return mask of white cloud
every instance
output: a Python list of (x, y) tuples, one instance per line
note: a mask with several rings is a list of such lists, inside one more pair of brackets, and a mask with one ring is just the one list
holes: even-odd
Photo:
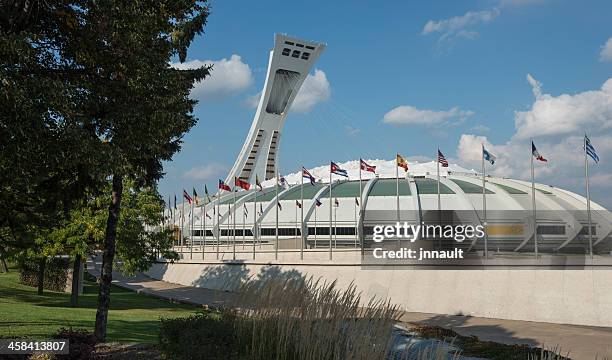
[(522, 139), (539, 136), (547, 136), (565, 134), (587, 131), (593, 131), (599, 128), (612, 128), (612, 78), (608, 79), (602, 86), (600, 90), (592, 90), (572, 95), (564, 94), (557, 96), (542, 93), (540, 83), (529, 75), (527, 80), (531, 83), (536, 100), (528, 111), (515, 111), (516, 137)]
[(248, 64), (243, 62), (241, 56), (233, 54), (229, 59), (224, 58), (219, 60), (194, 60), (183, 63), (172, 63), (171, 66), (180, 69), (190, 69), (212, 64), (213, 68), (210, 76), (200, 82), (196, 83), (191, 93), (192, 97), (199, 100), (217, 99), (227, 97), (245, 90), (253, 84), (253, 79), (252, 72)]
[(483, 133), (484, 132), (489, 132), (490, 130), (490, 128), (489, 127), (482, 124), (478, 124), (471, 128), (470, 130), (477, 132)]
[(403, 125), (413, 124), (416, 125), (434, 125), (453, 119), (457, 119), (462, 120), (473, 115), (473, 111), (459, 109), (457, 106), (445, 111), (424, 110), (408, 105), (401, 105), (391, 110), (384, 115), (383, 122), (388, 124)]
[(537, 99), (541, 97), (542, 93), (541, 86), (542, 88), (542, 83), (532, 77), (532, 75), (528, 73), (527, 75), (527, 79), (528, 83), (532, 86), (532, 91), (533, 93), (535, 98)]
[(607, 41), (601, 48), (600, 57), (600, 61), (612, 61), (612, 37), (607, 40)]
[[(531, 138), (533, 138), (539, 152), (550, 161), (546, 163), (536, 162), (535, 171), (536, 181), (553, 185), (584, 194), (584, 165), (583, 132), (588, 130), (592, 142), (602, 160), (597, 164), (593, 164), (590, 168), (593, 200), (611, 209), (612, 199), (609, 193), (612, 176), (612, 161), (603, 158), (612, 152), (612, 79), (608, 79), (600, 90), (593, 90), (571, 95), (550, 96), (534, 90), (536, 97), (529, 111), (516, 113), (515, 133), (509, 135), (505, 142), (493, 143), (488, 137), (471, 134), (463, 134), (459, 141), (456, 154), (460, 164), (465, 167), (479, 170), (481, 165), (481, 144), (498, 157), (494, 166), (487, 165), (487, 172), (495, 175), (527, 180), (530, 179)], [(541, 84), (531, 76), (532, 87), (541, 88)]]
[(346, 133), (350, 136), (356, 136), (360, 133), (360, 129), (358, 128), (353, 127), (349, 125), (345, 125), (345, 129)]
[(302, 86), (297, 95), (291, 108), (291, 111), (300, 112), (309, 112), (317, 104), (329, 99), (331, 95), (331, 87), (324, 71), (317, 69), (316, 68), (314, 74), (309, 74), (306, 78)]
[(195, 180), (209, 180), (214, 179), (218, 177), (223, 177), (228, 170), (228, 168), (224, 165), (215, 163), (211, 163), (204, 166), (197, 166), (190, 169), (184, 173), (183, 177), (188, 179)]
[[(308, 74), (291, 107), (290, 111), (305, 113), (310, 111), (318, 104), (327, 100), (331, 97), (331, 87), (324, 71), (315, 68), (314, 74)], [(258, 106), (261, 96), (261, 91), (256, 94), (249, 96), (245, 99), (245, 103), (249, 106), (255, 108)]]
[(500, 15), (500, 11), (497, 7), (490, 10), (476, 11), (467, 11), (464, 15), (440, 20), (428, 20), (421, 33), (423, 35), (428, 35), (434, 33), (440, 33), (441, 35), (439, 39), (440, 41), (449, 40), (460, 37), (465, 38), (472, 39), (476, 37), (478, 33), (475, 31), (468, 29), (480, 24), (490, 22)]

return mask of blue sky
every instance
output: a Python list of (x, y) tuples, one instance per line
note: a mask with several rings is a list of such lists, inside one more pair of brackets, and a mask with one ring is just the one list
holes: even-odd
[(529, 139), (533, 137), (541, 153), (551, 161), (537, 168), (538, 181), (584, 193), (581, 163), (580, 136), (585, 130), (589, 132), (602, 160), (593, 170), (593, 199), (611, 209), (612, 160), (605, 155), (612, 152), (612, 79), (612, 36), (612, 3), (608, 1), (573, 2), (560, 0), (436, 1), (422, 2), (312, 1), (308, 2), (266, 1), (249, 2), (226, 0), (212, 3), (212, 13), (205, 31), (191, 46), (188, 60), (192, 64), (215, 63), (214, 75), (195, 88), (191, 96), (200, 100), (195, 112), (200, 121), (185, 137), (182, 151), (165, 165), (166, 176), (160, 183), (160, 191), (166, 196), (193, 187), (215, 189), (217, 178), (224, 178), (241, 148), (253, 117), (252, 97), (261, 91), (274, 32), (327, 43), (327, 48), (315, 66), (320, 72), (309, 81), (311, 106), (304, 106), (289, 114), (280, 142), (281, 172), (296, 172), (301, 166), (314, 167), (333, 159), (340, 162), (361, 157), (391, 159), (398, 152), (418, 161), (432, 159), (438, 146), (451, 161), (468, 168), (478, 167), (479, 144), (484, 141), (500, 159), (492, 171), (499, 175), (528, 179)]

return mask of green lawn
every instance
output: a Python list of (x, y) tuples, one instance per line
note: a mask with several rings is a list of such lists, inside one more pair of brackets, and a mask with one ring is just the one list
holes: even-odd
[[(79, 297), (79, 308), (69, 308), (69, 294), (48, 291), (42, 296), (37, 296), (35, 288), (19, 284), (19, 275), (16, 269), (11, 269), (10, 273), (0, 273), (0, 336), (6, 337), (49, 338), (61, 327), (83, 328), (93, 331), (95, 320), (97, 296), (97, 284), (89, 280), (85, 281), (83, 295)], [(111, 294), (111, 308), (109, 315), (107, 334), (107, 341), (150, 343), (157, 343), (160, 319), (186, 316), (195, 313), (196, 307), (186, 305), (174, 304), (113, 286)]]

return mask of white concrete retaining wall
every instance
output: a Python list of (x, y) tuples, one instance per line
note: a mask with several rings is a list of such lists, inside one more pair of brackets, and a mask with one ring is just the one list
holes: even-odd
[(435, 270), (388, 267), (381, 269), (362, 268), (355, 258), (355, 254), (335, 254), (334, 262), (321, 260), (327, 256), (323, 251), (318, 258), (301, 262), (293, 260), (296, 255), (288, 255), (278, 261), (262, 259), (257, 261), (243, 260), (239, 264), (213, 260), (190, 260), (169, 264), (155, 264), (147, 274), (156, 279), (185, 285), (217, 289), (231, 289), (236, 281), (251, 276), (278, 276), (281, 272), (287, 275), (320, 277), (331, 280), (337, 280), (340, 287), (344, 287), (353, 282), (363, 293), (363, 298), (368, 299), (373, 296), (389, 298), (407, 311), (446, 314), (461, 314), (482, 317), (583, 325), (612, 327), (612, 270), (590, 269), (570, 270), (516, 269), (496, 270)]

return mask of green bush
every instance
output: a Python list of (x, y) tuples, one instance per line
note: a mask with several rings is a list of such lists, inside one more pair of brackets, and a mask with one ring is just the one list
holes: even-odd
[(184, 318), (162, 319), (160, 330), (160, 350), (169, 359), (241, 359), (238, 350), (236, 334), (234, 330), (234, 314), (229, 311), (206, 311)]
[[(70, 263), (69, 259), (63, 258), (53, 258), (48, 260), (45, 266), (44, 279), (44, 289), (54, 291), (64, 292), (68, 276), (68, 271), (70, 267)], [(40, 264), (38, 260), (22, 260), (18, 263), (20, 274), (20, 283), (26, 285), (34, 287), (38, 287), (38, 272)]]

